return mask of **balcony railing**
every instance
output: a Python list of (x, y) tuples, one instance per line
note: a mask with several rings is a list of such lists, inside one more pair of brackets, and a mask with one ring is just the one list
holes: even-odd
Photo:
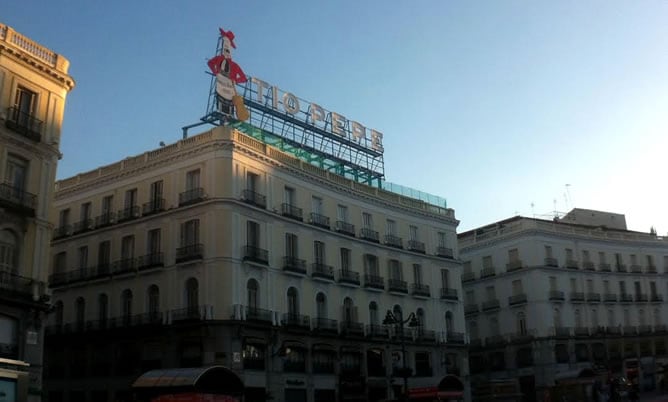
[(297, 207), (288, 203), (285, 203), (281, 204), (281, 215), (295, 220), (302, 221), (303, 219), (303, 212), (302, 208)]
[(471, 314), (478, 313), (479, 311), (479, 307), (477, 303), (469, 303), (464, 306), (464, 310), (465, 314)]
[(94, 229), (95, 228), (94, 224), (94, 220), (90, 218), (83, 220), (79, 222), (74, 223), (73, 228), (73, 234), (77, 234), (86, 232)]
[(384, 243), (389, 246), (397, 248), (403, 248), (403, 239), (400, 237), (393, 235), (389, 234), (384, 236)]
[(366, 333), (368, 337), (375, 338), (385, 338), (385, 339), (389, 337), (389, 332), (387, 327), (383, 325), (371, 324), (370, 324), (366, 326)]
[(644, 293), (638, 293), (636, 294), (635, 295), (635, 301), (638, 302), (648, 302), (648, 295)]
[(500, 303), (499, 299), (494, 299), (490, 300), (487, 300), (482, 302), (482, 310), (484, 311), (488, 311), (495, 310), (500, 308)]
[(349, 335), (353, 335), (364, 336), (364, 326), (362, 323), (350, 321), (344, 321), (346, 320), (340, 322), (341, 334)]
[(334, 276), (333, 267), (322, 263), (317, 262), (312, 264), (312, 272), (311, 276), (314, 278), (320, 278), (332, 281), (334, 281)]
[(182, 246), (184, 247), (176, 248), (176, 263), (178, 263), (195, 260), (202, 259), (204, 250), (204, 245), (200, 243)]
[(650, 297), (650, 301), (653, 302), (663, 302), (664, 300), (664, 299), (663, 295), (657, 294), (651, 294)]
[(314, 331), (333, 333), (338, 333), (338, 324), (337, 320), (330, 319), (317, 317), (312, 319), (312, 327)]
[(554, 328), (555, 334), (555, 336), (559, 338), (569, 338), (571, 335), (571, 328), (569, 327), (556, 327)]
[(316, 213), (310, 213), (310, 216), (309, 223), (315, 226), (321, 227), (326, 229), (330, 229), (330, 218), (324, 215), (323, 215)]
[(653, 330), (651, 325), (639, 325), (638, 328), (638, 333), (641, 334), (648, 334), (652, 333)]
[(464, 333), (452, 331), (447, 331), (446, 334), (446, 342), (452, 344), (462, 344), (463, 346), (465, 338)]
[(584, 293), (582, 292), (570, 292), (570, 296), (569, 298), (571, 302), (584, 302), (585, 298)]
[(284, 326), (289, 327), (297, 329), (301, 329), (310, 330), (310, 317), (306, 315), (296, 314), (290, 313), (286, 313), (282, 315), (281, 324)]
[(166, 202), (164, 198), (158, 198), (150, 200), (149, 202), (143, 204), (142, 209), (142, 214), (145, 216), (161, 212), (165, 210)]
[(17, 274), (5, 271), (0, 271), (0, 293), (25, 297), (26, 296), (31, 296), (33, 292), (33, 285), (43, 293), (44, 287), (44, 283), (31, 278), (21, 276)]
[(608, 263), (599, 263), (599, 270), (603, 272), (611, 272), (611, 265)]
[(630, 271), (633, 273), (642, 273), (642, 268), (641, 266), (636, 264), (632, 264), (630, 267)]
[(625, 264), (617, 264), (616, 267), (616, 272), (620, 272), (624, 273), (627, 272), (627, 268)]
[(453, 249), (442, 246), (438, 246), (436, 250), (436, 255), (440, 257), (449, 258), (451, 259), (455, 257), (454, 256)]
[(589, 328), (587, 327), (575, 327), (574, 330), (574, 335), (577, 337), (587, 337), (590, 335), (589, 332)]
[(245, 203), (256, 206), (260, 208), (266, 209), (266, 196), (250, 189), (242, 190), (242, 198)]
[(34, 216), (37, 203), (37, 196), (26, 191), (9, 183), (2, 183), (0, 186), (0, 207), (4, 207), (18, 211), (31, 217)]
[(428, 342), (435, 342), (436, 340), (436, 332), (433, 330), (429, 330), (425, 329), (422, 327), (418, 327), (416, 332), (417, 338), (419, 341)]
[(273, 315), (274, 315), (272, 311), (256, 307), (246, 306), (245, 311), (245, 319), (248, 321), (252, 321), (266, 323), (273, 323)]
[(552, 301), (563, 301), (565, 300), (564, 291), (552, 290), (549, 293), (549, 300)]
[(440, 298), (446, 300), (458, 300), (458, 296), (457, 289), (453, 288), (441, 288), (440, 293)]
[(552, 267), (558, 267), (558, 262), (556, 258), (550, 257), (546, 257), (544, 262), (545, 266)]
[(635, 326), (623, 326), (623, 335), (628, 336), (638, 335), (637, 334), (637, 330), (639, 329)]
[(388, 280), (388, 291), (392, 292), (405, 293), (407, 294), (408, 292), (407, 282), (402, 280), (396, 279), (391, 279), (393, 278), (389, 279)]
[(306, 264), (305, 260), (298, 258), (294, 256), (283, 256), (283, 271), (286, 272), (294, 273), (302, 275), (306, 275), (307, 271), (306, 268)]
[(335, 374), (335, 364), (333, 360), (312, 360), (312, 370), (314, 374)]
[(491, 335), (493, 336), (486, 337), (485, 340), (485, 345), (488, 347), (493, 347), (505, 345), (507, 342), (506, 338), (502, 335)]
[(656, 274), (657, 272), (657, 267), (653, 265), (648, 265), (646, 268), (646, 272), (649, 273)]
[(53, 238), (54, 240), (69, 236), (73, 234), (73, 232), (72, 225), (66, 224), (65, 225), (58, 227), (54, 230)]
[(107, 212), (100, 215), (95, 218), (95, 227), (99, 228), (102, 227), (108, 226), (114, 224), (116, 221), (115, 213), (111, 212)]
[(527, 302), (527, 294), (525, 293), (521, 293), (519, 294), (513, 295), (508, 298), (509, 302), (509, 305), (514, 305), (523, 304)]
[(605, 293), (603, 298), (604, 300), (604, 302), (609, 303), (609, 302), (616, 303), (617, 301), (617, 295), (613, 293)]
[(31, 140), (37, 142), (41, 142), (42, 121), (38, 119), (32, 114), (16, 107), (9, 107), (5, 123), (6, 127)]
[(204, 188), (200, 187), (196, 187), (198, 188), (193, 188), (183, 192), (179, 193), (179, 206), (184, 206), (189, 205), (203, 201), (205, 198)]
[(633, 302), (633, 298), (631, 294), (628, 294), (624, 293), (620, 295), (619, 301), (624, 303), (628, 303)]
[(130, 220), (138, 218), (140, 215), (140, 211), (139, 206), (131, 206), (118, 211), (117, 216), (117, 220), (119, 223), (121, 222)]
[(593, 262), (589, 261), (584, 261), (583, 264), (583, 269), (585, 270), (594, 271), (595, 269), (595, 265)]
[(353, 224), (343, 221), (336, 221), (335, 227), (337, 232), (351, 236), (355, 237), (355, 228)]
[(475, 276), (474, 272), (468, 271), (470, 272), (463, 272), (462, 275), (462, 279), (461, 279), (463, 283), (475, 280)]
[(367, 288), (375, 289), (384, 290), (385, 286), (383, 277), (375, 275), (370, 275), (366, 274), (365, 276), (364, 274), (364, 287)]
[(205, 305), (197, 305), (179, 309), (175, 309), (171, 311), (171, 317), (172, 321), (189, 321), (191, 320), (196, 321), (205, 320), (207, 317), (206, 313), (208, 309), (209, 311), (211, 306)]
[(125, 258), (112, 262), (112, 273), (115, 275), (119, 275), (127, 273), (131, 273), (136, 271), (136, 261), (134, 257)]
[(513, 260), (515, 261), (510, 261), (510, 262), (506, 264), (506, 269), (509, 273), (510, 272), (524, 268), (521, 260)]
[(601, 301), (601, 294), (596, 292), (588, 292), (586, 296), (587, 302), (592, 303), (597, 303)]
[(607, 326), (605, 330), (606, 334), (613, 335), (620, 335), (621, 333), (621, 327), (615, 326)]
[(360, 285), (360, 273), (346, 269), (338, 270), (338, 283), (343, 283), (358, 286)]
[(371, 241), (377, 243), (379, 243), (379, 235), (378, 231), (373, 230), (369, 228), (361, 228), (360, 231), (360, 238), (366, 240)]
[(566, 268), (571, 269), (579, 269), (579, 262), (576, 260), (571, 259), (567, 259), (566, 262)]
[(243, 257), (244, 261), (249, 261), (267, 265), (268, 263), (268, 250), (263, 249), (256, 246), (248, 245), (243, 247)]
[(137, 266), (139, 270), (143, 270), (158, 267), (164, 267), (164, 253), (160, 252), (153, 252), (155, 253), (148, 254), (137, 258)]
[(480, 279), (485, 278), (495, 276), (495, 267), (485, 267), (483, 268), (482, 268), (480, 276), (482, 278)]
[(414, 240), (409, 240), (408, 243), (408, 250), (424, 254), (425, 252), (425, 243), (420, 241)]
[(412, 284), (411, 285), (411, 293), (413, 296), (422, 297), (430, 297), (430, 289), (429, 285), (418, 283), (414, 283)]

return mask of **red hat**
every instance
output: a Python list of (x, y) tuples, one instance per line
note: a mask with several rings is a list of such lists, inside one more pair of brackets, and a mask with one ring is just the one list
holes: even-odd
[(234, 42), (235, 35), (234, 34), (232, 31), (226, 31), (221, 28), (219, 28), (219, 30), (222, 38), (223, 37), (227, 37), (230, 41), (232, 47), (236, 49)]

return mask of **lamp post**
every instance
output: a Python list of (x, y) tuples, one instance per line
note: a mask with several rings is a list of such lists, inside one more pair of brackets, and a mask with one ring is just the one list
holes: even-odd
[(419, 326), (419, 322), (414, 312), (411, 312), (407, 319), (403, 320), (400, 311), (396, 316), (392, 311), (388, 310), (383, 321), (383, 325), (391, 325), (399, 328), (402, 357), (402, 362), (401, 375), (403, 378), (403, 391), (401, 397), (402, 401), (407, 401), (408, 385), (409, 369), (406, 365), (406, 355), (404, 335), (404, 324), (408, 324), (411, 328)]

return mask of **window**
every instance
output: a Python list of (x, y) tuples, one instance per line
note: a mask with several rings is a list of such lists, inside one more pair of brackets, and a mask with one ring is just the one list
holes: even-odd
[(594, 292), (594, 284), (592, 279), (587, 279), (586, 284), (587, 282), (587, 292), (592, 293)]
[(16, 119), (21, 126), (29, 126), (30, 119), (35, 113), (37, 105), (37, 94), (22, 86), (18, 86), (15, 94), (14, 107), (17, 114)]
[(349, 271), (351, 268), (351, 250), (346, 248), (342, 248), (340, 249), (341, 261), (341, 267), (342, 271)]
[(111, 244), (110, 241), (104, 241), (99, 243), (98, 250), (98, 267), (108, 268), (110, 261)]
[(290, 187), (285, 186), (287, 187), (284, 187), (284, 203), (288, 205), (295, 205), (295, 200), (296, 202), (295, 195), (295, 189)]
[(465, 294), (465, 299), (468, 304), (474, 304), (476, 303), (475, 292), (474, 290), (467, 290)]
[(17, 251), (18, 243), (17, 238), (12, 231), (6, 230), (0, 230), (0, 272), (5, 272), (16, 273), (18, 270), (18, 249)]
[(327, 317), (327, 311), (326, 296), (322, 293), (318, 293), (316, 297), (316, 314), (317, 318), (322, 319)]
[(55, 255), (54, 264), (54, 272), (57, 273), (64, 273), (67, 269), (67, 253), (65, 252), (60, 252)]
[(378, 325), (379, 321), (378, 312), (378, 308), (377, 303), (372, 301), (369, 305), (369, 323), (372, 325)]
[(575, 327), (582, 327), (582, 317), (579, 309), (577, 309), (574, 311), (574, 315)]
[(199, 243), (199, 219), (194, 219), (184, 222), (181, 226), (181, 247), (195, 245)]
[(191, 191), (200, 188), (200, 171), (198, 168), (197, 170), (193, 170), (186, 173), (186, 191)]
[(343, 313), (342, 320), (346, 323), (350, 323), (357, 322), (357, 312), (353, 302), (351, 298), (345, 297), (343, 305)]
[(419, 241), (418, 232), (418, 227), (413, 225), (410, 225), (409, 228), (409, 240), (414, 241)]
[(550, 291), (555, 291), (558, 289), (557, 282), (557, 278), (553, 276), (550, 276), (549, 279), (549, 287)]
[(519, 312), (516, 317), (517, 331), (518, 334), (522, 335), (526, 335), (527, 333), (527, 328), (526, 317), (524, 313), (525, 312)]
[(349, 222), (348, 209), (348, 207), (343, 205), (337, 205), (337, 220), (343, 222)]
[(106, 323), (106, 322), (108, 318), (108, 296), (105, 294), (100, 294), (98, 298), (98, 320), (102, 323)]
[(163, 180), (159, 180), (159, 181), (152, 182), (150, 185), (150, 192), (149, 196), (152, 204), (157, 207), (158, 204), (156, 204), (157, 201), (162, 199), (163, 193)]
[(490, 256), (484, 256), (482, 259), (482, 264), (484, 269), (488, 269), (493, 267), (492, 257)]
[(392, 259), (388, 261), (388, 267), (389, 275), (390, 279), (398, 280), (402, 280), (403, 278), (400, 261)]
[(134, 235), (129, 235), (131, 236), (126, 236), (122, 238), (121, 247), (121, 260), (128, 260), (134, 258)]
[(445, 269), (441, 269), (440, 272), (441, 272), (441, 276), (442, 288), (446, 289), (449, 288), (449, 281), (450, 283), (449, 276), (449, 270)]
[(471, 261), (466, 261), (464, 262), (463, 263), (463, 272), (466, 273), (472, 273), (472, 266)]
[(591, 323), (592, 327), (596, 328), (599, 326), (598, 313), (596, 309), (592, 309), (591, 311), (591, 315), (590, 320), (591, 318)]
[(55, 322), (57, 326), (62, 326), (63, 324), (64, 305), (62, 301), (59, 301), (55, 303)]
[(519, 262), (519, 253), (518, 249), (514, 248), (516, 249), (510, 249), (508, 252), (509, 260), (511, 263), (515, 263)]
[(64, 227), (70, 224), (70, 210), (69, 208), (67, 209), (61, 210), (59, 214), (59, 227)]
[(624, 281), (619, 281), (619, 288), (621, 296), (626, 294), (626, 286)]
[(422, 284), (422, 268), (420, 264), (413, 264), (413, 271), (414, 283), (417, 284)]
[(646, 255), (646, 260), (648, 268), (649, 267), (654, 267), (654, 263), (653, 256), (651, 255)]
[(518, 295), (523, 294), (523, 290), (522, 281), (520, 280), (513, 280), (512, 283), (512, 287), (513, 295)]
[(78, 268), (81, 269), (86, 269), (88, 266), (88, 246), (83, 246), (78, 249)]
[(650, 283), (650, 293), (653, 299), (656, 298), (657, 294), (657, 289), (656, 282), (652, 281)]
[(606, 256), (605, 252), (600, 252), (598, 253), (599, 259), (599, 263), (601, 264), (605, 264), (606, 262)]
[(260, 247), (260, 238), (259, 223), (251, 221), (247, 221), (247, 245), (255, 247)]
[(615, 259), (616, 267), (621, 267), (623, 264), (623, 259), (621, 254), (619, 253), (615, 253)]
[[(19, 192), (25, 191), (27, 181), (28, 161), (15, 155), (9, 154), (8, 157), (5, 178), (5, 182)], [(22, 194), (17, 194), (17, 196), (22, 196)]]
[(439, 247), (447, 247), (447, 237), (445, 232), (437, 232), (438, 244)]
[(614, 311), (611, 309), (610, 308), (607, 312), (608, 323), (608, 327), (614, 327), (615, 325), (615, 320)]
[(559, 328), (563, 326), (562, 325), (561, 313), (559, 309), (555, 308), (553, 311), (553, 323), (555, 328)]
[(490, 334), (493, 336), (498, 336), (500, 333), (500, 328), (499, 324), (498, 317), (494, 316), (489, 317), (489, 322)]
[(479, 333), (478, 326), (477, 322), (473, 320), (469, 320), (468, 322), (467, 320), (468, 327), (468, 331), (470, 335), (470, 339), (472, 340), (479, 339)]
[(197, 279), (193, 278), (189, 278), (186, 283), (186, 294), (185, 300), (186, 308), (190, 311), (197, 310), (199, 305), (198, 288), (198, 283)]
[(83, 297), (78, 297), (75, 303), (75, 311), (76, 323), (77, 327), (82, 328), (84, 324), (85, 320), (85, 301)]
[(160, 297), (159, 290), (158, 286), (154, 284), (148, 288), (148, 311), (149, 317), (153, 320), (158, 316), (160, 309)]
[(112, 212), (113, 206), (113, 195), (108, 195), (110, 196), (105, 196), (102, 200), (102, 205), (101, 207), (102, 215), (110, 214)]
[(609, 280), (604, 280), (603, 282), (604, 288), (604, 292), (606, 293), (610, 293), (610, 284)]
[(312, 211), (314, 214), (321, 215), (323, 214), (323, 199), (315, 196), (312, 196)]
[(316, 264), (325, 264), (325, 244), (322, 242), (318, 241), (314, 241), (314, 259)]
[(632, 265), (637, 265), (637, 256), (635, 254), (631, 254), (629, 257), (631, 266)]
[(496, 300), (496, 295), (495, 288), (492, 284), (492, 286), (487, 286), (486, 288), (486, 292), (487, 300), (490, 301)]
[(446, 331), (449, 332), (454, 332), (455, 328), (454, 327), (453, 315), (452, 312), (448, 311), (445, 313), (445, 317)]
[(285, 233), (285, 252), (287, 257), (294, 258), (298, 258), (298, 239), (296, 235), (291, 233)]
[(91, 202), (87, 202), (82, 204), (81, 203), (80, 212), (80, 220), (83, 224), (84, 223), (91, 219), (92, 211), (92, 206)]
[(151, 255), (155, 255), (160, 253), (161, 247), (161, 229), (153, 229), (148, 232), (147, 241), (147, 254)]
[(568, 248), (566, 250), (565, 248), (566, 255), (566, 259), (570, 261), (574, 260), (574, 257), (573, 250)]
[(635, 281), (634, 284), (635, 295), (637, 296), (641, 294), (642, 292), (641, 284), (639, 281)]
[(128, 319), (132, 316), (133, 306), (132, 307), (133, 299), (133, 295), (131, 290), (127, 289), (123, 291), (121, 298), (121, 314), (124, 319)]
[(376, 276), (376, 277), (380, 276), (378, 263), (378, 259), (375, 255), (369, 254), (365, 254), (364, 257), (364, 262), (365, 272), (367, 275)]
[(299, 308), (298, 295), (297, 291), (294, 287), (290, 287), (287, 292), (288, 314), (291, 316), (297, 316), (299, 313)]
[(257, 309), (259, 306), (259, 296), (258, 292), (259, 288), (258, 282), (254, 279), (250, 279), (247, 284), (247, 304), (250, 309)]
[[(364, 212), (362, 214), (363, 227), (369, 229), (373, 229), (373, 221), (372, 216), (370, 213)], [(668, 267), (668, 263), (666, 266)]]
[(430, 352), (415, 352), (415, 376), (432, 376), (432, 370), (430, 360)]
[(396, 235), (396, 223), (394, 220), (388, 219), (387, 218), (386, 225), (386, 234), (392, 236)]
[(590, 254), (588, 250), (583, 250), (582, 253), (582, 258), (583, 262), (590, 262)]
[(578, 289), (577, 282), (576, 278), (570, 278), (570, 284), (571, 292), (577, 292)]
[(246, 183), (247, 189), (254, 192), (258, 192), (259, 177), (256, 173), (248, 172), (246, 176)]
[(550, 246), (545, 246), (545, 258), (553, 258), (552, 251), (552, 247)]
[(626, 326), (630, 326), (631, 324), (630, 311), (627, 309), (625, 309), (623, 313), (624, 315), (624, 325)]
[(126, 191), (125, 194), (125, 201), (124, 205), (125, 209), (129, 209), (135, 207), (137, 204), (137, 189), (135, 188), (136, 189), (131, 189)]

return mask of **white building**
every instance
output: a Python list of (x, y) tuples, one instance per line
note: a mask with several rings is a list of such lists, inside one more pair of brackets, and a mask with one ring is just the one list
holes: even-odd
[(576, 376), (584, 369), (603, 370), (637, 379), (644, 389), (653, 389), (656, 379), (655, 372), (657, 367), (666, 363), (666, 323), (668, 316), (666, 305), (668, 262), (668, 240), (652, 234), (627, 231), (624, 215), (587, 210), (575, 209), (561, 219), (551, 221), (518, 216), (459, 234), (460, 255), (464, 263), (463, 282), (467, 329), (471, 340), (470, 363), (472, 382), (492, 378), (519, 377), (524, 394), (542, 395), (541, 388), (554, 385), (555, 379)]

